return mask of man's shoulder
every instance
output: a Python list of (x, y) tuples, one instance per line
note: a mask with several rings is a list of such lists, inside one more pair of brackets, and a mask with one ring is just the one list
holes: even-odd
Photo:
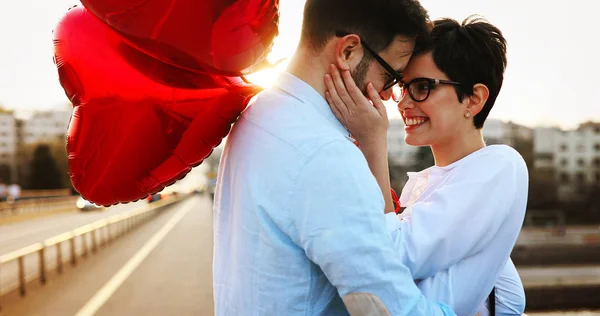
[(364, 156), (360, 151), (360, 149), (349, 140), (341, 137), (339, 138), (333, 138), (326, 142), (322, 142), (319, 146), (314, 148), (313, 152), (310, 158), (320, 163), (329, 165), (329, 167), (334, 169), (351, 167), (355, 168), (359, 166), (363, 166), (368, 169), (366, 160)]
[(258, 104), (267, 103), (274, 102), (272, 103), (291, 102), (301, 102), (301, 100), (286, 92), (275, 87), (271, 87), (264, 90), (258, 94), (257, 94), (252, 103)]
[(282, 91), (275, 89), (268, 89), (259, 94), (242, 115), (241, 118), (263, 132), (264, 137), (276, 139), (281, 143), (292, 147), (307, 156), (311, 156), (324, 147), (333, 146), (340, 146), (340, 148), (347, 148), (344, 143), (353, 144), (348, 140), (347, 135), (343, 135), (336, 129), (310, 105)]

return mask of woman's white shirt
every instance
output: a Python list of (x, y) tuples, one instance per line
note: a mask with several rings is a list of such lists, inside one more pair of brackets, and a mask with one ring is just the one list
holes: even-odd
[[(524, 306), (524, 294), (521, 300), (516, 296), (503, 297), (504, 293), (519, 293), (520, 280), (509, 258), (523, 223), (527, 203), (528, 183), (528, 174), (526, 165), (520, 154), (511, 147), (503, 145), (492, 145), (477, 151), (450, 165), (443, 167), (435, 166), (416, 173), (409, 173), (409, 179), (400, 196), (400, 203), (406, 210), (396, 217), (393, 213), (387, 216), (388, 224), (394, 242), (422, 292), (427, 298), (450, 305), (457, 315), (473, 315), (478, 312), (484, 313), (482, 306), (503, 270), (507, 288), (497, 292), (497, 314), (520, 315)], [(511, 306), (503, 306), (498, 302), (507, 302)]]

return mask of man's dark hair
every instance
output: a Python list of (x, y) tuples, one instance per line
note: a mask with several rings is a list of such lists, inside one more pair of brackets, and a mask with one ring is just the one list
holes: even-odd
[(380, 52), (389, 46), (395, 36), (402, 35), (416, 39), (418, 46), (422, 43), (428, 34), (431, 26), (427, 12), (416, 0), (307, 0), (305, 5), (301, 39), (301, 43), (309, 46), (316, 52), (321, 52), (328, 40), (335, 35), (336, 30), (359, 35), (375, 52)]
[(452, 80), (462, 84), (455, 86), (460, 103), (464, 97), (472, 95), (474, 85), (478, 83), (483, 84), (489, 89), (489, 97), (482, 109), (473, 119), (476, 128), (481, 129), (499, 94), (503, 81), (503, 75), (507, 65), (506, 48), (506, 41), (499, 29), (481, 17), (471, 15), (460, 24), (455, 20), (447, 18), (436, 20), (430, 36), (430, 42), (425, 51), (431, 51), (435, 65)]

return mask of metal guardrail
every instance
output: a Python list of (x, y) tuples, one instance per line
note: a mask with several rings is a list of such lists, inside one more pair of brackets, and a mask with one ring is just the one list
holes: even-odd
[(71, 195), (71, 190), (69, 189), (55, 189), (51, 190), (21, 190), (20, 194), (20, 198), (31, 198), (52, 197), (67, 196)]
[[(58, 274), (62, 274), (65, 262), (63, 258), (64, 250), (69, 253), (69, 261), (72, 266), (76, 265), (79, 257), (88, 257), (89, 253), (95, 253), (102, 247), (106, 246), (118, 238), (152, 217), (159, 209), (186, 199), (189, 195), (180, 195), (182, 196), (165, 199), (131, 211), (126, 213), (120, 214), (85, 225), (68, 232), (49, 238), (45, 240), (0, 256), (0, 274), (7, 263), (17, 262), (18, 283), (0, 290), (0, 297), (18, 288), (21, 297), (26, 295), (26, 284), (38, 278), (42, 285), (46, 283), (48, 271), (51, 271), (50, 262), (46, 260), (46, 253), (55, 247), (56, 255), (54, 266)], [(37, 254), (38, 265), (37, 274), (27, 276), (24, 258)], [(63, 250), (63, 244), (68, 242), (68, 248)], [(81, 251), (77, 249), (76, 244), (80, 245)]]
[(589, 226), (587, 227), (574, 227), (552, 228), (528, 228), (522, 230), (516, 244), (518, 246), (525, 247), (548, 246), (577, 246), (596, 245), (600, 244), (600, 226)]
[(64, 197), (56, 197), (25, 200), (9, 201), (0, 202), (0, 218), (4, 218), (13, 216), (17, 216), (25, 214), (39, 213), (57, 210), (63, 208), (69, 208), (76, 209), (76, 204), (77, 196), (68, 196)]

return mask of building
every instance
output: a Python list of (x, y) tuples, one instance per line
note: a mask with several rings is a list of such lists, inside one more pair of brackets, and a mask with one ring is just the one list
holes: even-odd
[(528, 127), (516, 124), (512, 122), (505, 122), (494, 119), (488, 119), (485, 123), (483, 130), (484, 139), (488, 145), (495, 144), (505, 144), (514, 148), (518, 148), (521, 143), (533, 143), (533, 129)]
[(0, 183), (10, 183), (16, 176), (16, 169), (15, 164), (16, 158), (17, 138), (16, 119), (11, 111), (0, 111)]
[(56, 110), (52, 111), (42, 111), (34, 112), (30, 117), (24, 118), (16, 119), (14, 124), (16, 132), (15, 139), (15, 162), (11, 165), (15, 171), (12, 181), (17, 183), (26, 184), (30, 176), (30, 165), (34, 148), (38, 143), (55, 144), (59, 144), (64, 147), (69, 121), (70, 121), (71, 111), (65, 110)]
[(64, 143), (71, 114), (70, 110), (36, 112), (30, 118), (24, 119), (16, 118), (14, 112), (0, 108), (0, 183), (16, 183), (26, 177), (28, 172), (28, 165), (31, 158), (31, 151), (26, 149), (27, 145), (34, 145), (38, 143)]
[[(510, 122), (504, 122), (499, 120), (487, 119), (483, 131), (484, 139), (488, 145), (495, 144), (506, 144), (516, 149), (528, 160), (527, 156), (532, 156), (533, 140), (533, 129)], [(414, 164), (414, 157), (418, 147), (407, 145), (404, 140), (405, 135), (404, 122), (400, 119), (390, 119), (390, 127), (388, 131), (388, 147), (390, 162), (397, 165), (408, 166)]]
[(577, 129), (567, 131), (552, 127), (538, 128), (534, 132), (535, 169), (554, 170), (558, 188), (558, 196), (561, 201), (579, 200), (585, 196), (585, 186), (600, 184), (600, 123), (589, 122), (580, 125)]
[(22, 144), (31, 144), (41, 142), (50, 142), (58, 140), (64, 141), (71, 115), (71, 111), (46, 111), (42, 112), (37, 112), (33, 114), (31, 118), (23, 121), (21, 135), (22, 133)]
[(10, 112), (0, 113), (0, 164), (12, 164), (16, 150), (17, 140), (16, 121), (14, 115)]

